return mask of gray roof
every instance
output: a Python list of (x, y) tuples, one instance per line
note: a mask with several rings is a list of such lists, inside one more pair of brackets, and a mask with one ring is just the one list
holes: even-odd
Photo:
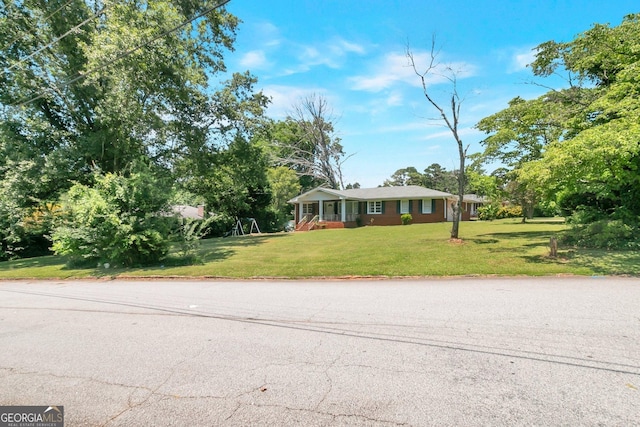
[(199, 211), (198, 207), (196, 207), (185, 205), (174, 205), (170, 207), (172, 213), (179, 216), (183, 218), (198, 219), (203, 219), (202, 215)]
[(487, 197), (483, 196), (479, 196), (475, 194), (465, 194), (463, 197), (465, 202), (472, 203), (486, 203), (490, 200)]
[(442, 198), (452, 197), (452, 194), (431, 189), (419, 186), (409, 185), (411, 186), (402, 186), (365, 188), (342, 190), (336, 190), (318, 187), (292, 199), (288, 202), (293, 203), (306, 200), (310, 201), (314, 200), (313, 194), (319, 192), (335, 196), (336, 199), (341, 198), (364, 201), (371, 200), (388, 200), (411, 199)]

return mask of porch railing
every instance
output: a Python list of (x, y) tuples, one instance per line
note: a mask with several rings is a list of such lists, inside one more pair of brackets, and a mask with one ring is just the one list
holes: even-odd
[[(323, 214), (323, 219), (324, 221), (335, 222), (341, 222), (342, 218), (341, 214)], [(346, 222), (355, 222), (357, 217), (359, 217), (359, 214), (346, 214)]]

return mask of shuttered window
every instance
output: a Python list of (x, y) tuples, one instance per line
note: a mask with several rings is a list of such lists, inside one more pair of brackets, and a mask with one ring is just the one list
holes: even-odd
[(434, 199), (423, 199), (422, 202), (422, 208), (421, 212), (424, 214), (430, 214), (435, 213), (436, 209), (436, 200)]

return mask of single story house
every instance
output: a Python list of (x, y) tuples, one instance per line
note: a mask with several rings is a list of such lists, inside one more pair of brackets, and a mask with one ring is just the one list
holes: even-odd
[(468, 210), (471, 217), (477, 217), (478, 213), (478, 208), (489, 202), (489, 199), (484, 196), (479, 196), (475, 194), (464, 194), (463, 198), (465, 205), (465, 209)]
[(174, 205), (170, 207), (170, 215), (175, 215), (181, 218), (188, 219), (203, 219), (205, 215), (204, 214), (204, 205), (198, 205), (197, 207), (186, 205)]
[[(457, 201), (457, 196), (447, 193), (419, 186), (395, 186), (389, 187), (365, 188), (342, 190), (335, 190), (322, 187), (318, 187), (291, 199), (288, 203), (295, 204), (295, 223), (301, 225), (311, 222), (323, 224), (329, 228), (343, 228), (355, 227), (359, 224), (366, 225), (401, 225), (401, 215), (407, 213), (412, 214), (412, 223), (425, 223), (453, 221), (453, 207)], [(462, 220), (470, 220), (470, 211), (463, 210)]]

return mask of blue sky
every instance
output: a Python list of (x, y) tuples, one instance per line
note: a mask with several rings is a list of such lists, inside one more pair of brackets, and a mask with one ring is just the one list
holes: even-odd
[[(413, 165), (420, 171), (434, 162), (452, 171), (458, 162), (457, 147), (448, 130), (433, 120), (437, 113), (426, 103), (418, 78), (408, 66), (405, 51), (408, 43), (419, 65), (425, 64), (434, 33), (439, 50), (438, 62), (457, 70), (458, 90), (463, 98), (460, 127), (463, 142), (470, 145), (469, 153), (481, 151), (482, 134), (472, 128), (479, 120), (504, 108), (512, 97), (534, 98), (547, 91), (532, 81), (555, 87), (563, 86), (562, 79), (535, 80), (526, 66), (533, 59), (532, 48), (548, 40), (569, 41), (596, 23), (619, 24), (624, 15), (640, 11), (637, 0), (583, 0), (493, 1), (471, 0), (448, 1), (414, 0), (288, 0), (231, 0), (226, 8), (243, 21), (239, 29), (235, 51), (224, 58), (230, 71), (251, 71), (259, 80), (257, 88), (273, 99), (267, 115), (282, 120), (302, 97), (315, 93), (326, 98), (333, 110), (334, 125), (348, 155), (353, 155), (342, 165), (346, 183), (359, 182), (364, 188), (380, 185), (398, 169)], [(434, 77), (428, 88), (443, 105), (451, 89), (449, 82)]]

